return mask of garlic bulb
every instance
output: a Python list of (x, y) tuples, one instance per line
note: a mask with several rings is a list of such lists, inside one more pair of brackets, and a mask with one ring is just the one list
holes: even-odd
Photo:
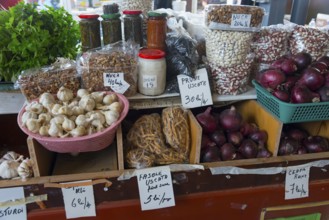
[(69, 89), (62, 86), (58, 91), (57, 94), (57, 98), (63, 102), (67, 103), (68, 102), (73, 99), (74, 96), (72, 90)]
[(92, 92), (91, 95), (93, 99), (94, 99), (96, 103), (102, 103), (104, 95), (107, 93), (104, 92)]
[(42, 113), (38, 115), (38, 121), (42, 124), (48, 124), (52, 118), (51, 114), (49, 113)]
[(59, 124), (60, 125), (64, 122), (65, 116), (63, 115), (57, 115), (50, 120), (50, 124), (53, 123)]
[(32, 118), (36, 119), (38, 118), (38, 114), (34, 113), (36, 112), (25, 111), (22, 116), (21, 121), (22, 119), (22, 125), (25, 126), (26, 126), (26, 123), (27, 119)]
[(83, 108), (80, 106), (73, 106), (72, 109), (72, 114), (77, 116), (81, 115), (85, 113), (84, 108)]
[(118, 98), (116, 94), (114, 93), (110, 93), (112, 94), (108, 94), (104, 96), (103, 100), (103, 104), (108, 105), (112, 104), (113, 102), (118, 101)]
[(20, 163), (14, 160), (5, 160), (7, 161), (3, 161), (0, 165), (0, 177), (5, 179), (9, 179), (13, 178), (18, 177), (18, 174), (17, 169)]
[(115, 111), (119, 113), (121, 113), (123, 109), (123, 104), (119, 102), (113, 102), (113, 103), (109, 105), (109, 110), (111, 110)]
[(67, 105), (63, 105), (65, 106), (61, 106), (58, 110), (58, 113), (62, 115), (71, 116), (73, 113), (72, 108)]
[(2, 158), (5, 160), (15, 160), (19, 159), (21, 155), (13, 151), (8, 151)]
[(92, 112), (91, 112), (90, 116), (90, 120), (99, 120), (101, 124), (104, 124), (106, 121), (104, 114), (103, 114), (99, 111), (94, 111)]
[(49, 136), (48, 129), (49, 131), (50, 125), (44, 125), (42, 126), (41, 126), (39, 130), (39, 134), (43, 136)]
[(79, 102), (79, 106), (81, 107), (88, 112), (93, 110), (94, 109), (96, 104), (95, 100), (90, 96), (92, 95), (86, 95), (82, 97)]
[(39, 103), (46, 107), (52, 104), (55, 104), (56, 103), (55, 99), (53, 95), (47, 92), (46, 92), (42, 94), (41, 94), (39, 98)]
[(95, 119), (93, 120), (92, 120), (91, 124), (95, 127), (97, 132), (104, 130), (104, 126), (103, 125), (99, 119)]
[(44, 110), (43, 104), (42, 106), (40, 103), (39, 103), (35, 101), (31, 102), (26, 108), (26, 111), (35, 112), (33, 113), (39, 114), (43, 112)]
[(29, 118), (28, 120), (27, 118), (26, 125), (27, 129), (33, 133), (38, 133), (40, 128), (40, 124), (38, 120), (37, 119)]
[(94, 126), (88, 126), (87, 129), (87, 134), (89, 135), (97, 132), (96, 131), (96, 130)]
[(49, 124), (51, 125), (50, 126), (48, 132), (51, 137), (59, 137), (63, 136), (63, 130), (61, 125), (54, 122)]
[(76, 106), (78, 106), (79, 102), (79, 100), (76, 96), (74, 99), (73, 97), (73, 101), (72, 99), (71, 102), (67, 105), (72, 108)]
[(86, 95), (90, 95), (89, 94), (88, 90), (84, 89), (79, 89), (77, 92), (77, 96), (81, 98)]
[(79, 126), (87, 127), (89, 124), (90, 120), (88, 120), (88, 118), (84, 115), (81, 115), (77, 116), (77, 117), (75, 121), (76, 125)]
[(23, 160), (19, 165), (17, 169), (18, 176), (19, 176), (24, 180), (29, 177), (32, 177), (33, 176), (32, 161), (28, 158), (27, 158)]
[(76, 125), (75, 125), (74, 121), (71, 120), (67, 118), (65, 118), (63, 123), (62, 126), (63, 130), (67, 132), (69, 132), (74, 129)]
[(79, 125), (71, 131), (70, 132), (71, 136), (73, 137), (77, 137), (84, 136), (87, 132), (86, 128), (83, 126), (79, 126)]
[(62, 105), (57, 103), (53, 105), (52, 104), (51, 110), (51, 114), (54, 115), (59, 115), (59, 110), (62, 106)]
[(106, 121), (107, 125), (109, 126), (115, 122), (119, 119), (120, 115), (119, 113), (115, 111), (110, 110), (108, 111), (102, 111), (103, 115), (104, 114)]

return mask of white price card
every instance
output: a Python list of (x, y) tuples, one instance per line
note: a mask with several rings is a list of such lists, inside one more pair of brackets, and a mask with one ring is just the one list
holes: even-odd
[(195, 72), (195, 76), (194, 78), (184, 75), (178, 75), (177, 78), (179, 86), (180, 94), (183, 107), (188, 108), (192, 108), (211, 105), (213, 104), (209, 81), (206, 69), (205, 68), (201, 69), (200, 69)]
[(103, 78), (104, 86), (106, 87), (110, 87), (114, 92), (122, 94), (130, 87), (129, 83), (127, 83), (124, 79), (124, 73), (120, 72), (118, 73), (103, 73)]
[(155, 167), (143, 169), (136, 170), (136, 174), (137, 178), (139, 191), (141, 207), (142, 210), (150, 210), (163, 208), (168, 207), (175, 206), (175, 202), (171, 175), (169, 166), (158, 166), (160, 167)]
[(287, 200), (291, 199), (295, 199), (307, 197), (309, 196), (309, 178), (310, 166), (306, 165), (301, 165), (297, 166), (293, 166), (287, 167), (286, 173), (285, 184), (285, 199)]
[(232, 14), (231, 21), (231, 27), (234, 28), (246, 28), (250, 27), (251, 15), (252, 14)]
[[(74, 218), (84, 217), (89, 216), (96, 216), (95, 202), (94, 199), (93, 185), (88, 185), (86, 186), (77, 186), (65, 188), (62, 188), (63, 197), (64, 201), (66, 216), (67, 219)], [(91, 180), (86, 180), (88, 181), (81, 181), (75, 182), (73, 183), (78, 183), (91, 182)]]
[[(0, 207), (0, 220), (15, 220), (19, 219), (22, 220), (27, 219), (26, 205), (24, 204), (22, 205), (4, 206)], [(0, 189), (0, 203), (5, 202), (11, 201), (13, 202), (16, 200), (23, 199), (25, 198), (24, 191), (23, 187), (16, 187), (12, 188), (6, 188)]]

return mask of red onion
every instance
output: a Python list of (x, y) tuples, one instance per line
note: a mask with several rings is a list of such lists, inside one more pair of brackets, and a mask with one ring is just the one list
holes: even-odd
[(280, 100), (284, 102), (290, 102), (290, 93), (288, 92), (289, 91), (276, 89), (271, 92), (273, 96), (274, 96)]
[(208, 107), (205, 111), (205, 112), (197, 114), (196, 117), (197, 120), (200, 124), (202, 128), (205, 133), (210, 133), (214, 132), (217, 128), (217, 124), (214, 117), (211, 114), (212, 107)]
[(204, 149), (210, 146), (216, 146), (216, 143), (211, 140), (206, 134), (202, 134), (201, 145), (201, 149)]
[(303, 144), (309, 153), (314, 153), (327, 151), (329, 150), (329, 146), (328, 141), (327, 139), (321, 136), (309, 136), (308, 138), (304, 139)]
[(318, 61), (318, 62), (322, 62), (326, 64), (327, 64), (328, 68), (329, 66), (329, 56), (323, 56), (319, 58)]
[(243, 136), (241, 132), (239, 131), (231, 131), (233, 132), (228, 132), (227, 135), (227, 140), (228, 142), (233, 144), (235, 146), (239, 146), (241, 143), (243, 139)]
[(266, 131), (264, 130), (260, 130), (258, 131), (257, 131), (249, 135), (249, 138), (254, 141), (258, 144), (262, 146), (266, 146), (265, 145), (268, 139), (268, 135)]
[(319, 70), (320, 72), (321, 73), (326, 70), (328, 66), (327, 65), (327, 64), (323, 62), (317, 61), (318, 62), (313, 62), (310, 66)]
[(230, 143), (226, 143), (220, 147), (221, 160), (222, 159), (224, 161), (231, 160), (235, 159), (236, 155), (236, 150), (234, 146)]
[(220, 151), (218, 147), (212, 146), (210, 146), (204, 149), (201, 157), (201, 161), (204, 162), (212, 162), (221, 161), (220, 155)]
[(240, 131), (244, 137), (246, 137), (250, 135), (250, 134), (255, 132), (259, 130), (258, 126), (254, 123), (251, 123), (243, 122), (241, 126)]
[(310, 89), (310, 90), (314, 91), (318, 89), (322, 86), (324, 85), (324, 80), (325, 80), (324, 76), (320, 73), (320, 71), (315, 68), (311, 67), (309, 67), (303, 71), (301, 76), (299, 80), (298, 79), (297, 84), (304, 85)]
[(234, 160), (245, 159), (245, 157), (238, 151), (236, 151), (236, 155)]
[(327, 70), (322, 73), (324, 76), (325, 80), (325, 84), (323, 85), (329, 86), (329, 70)]
[(307, 153), (307, 149), (304, 147), (302, 146), (298, 148), (297, 153), (298, 155), (302, 154), (306, 154)]
[(320, 101), (325, 102), (329, 101), (329, 86), (322, 86), (321, 88), (317, 90), (317, 92), (320, 96)]
[(294, 85), (295, 85), (299, 78), (299, 76), (293, 75), (289, 75), (288, 77), (287, 75), (285, 82), (284, 82), (279, 86), (281, 90), (290, 91)]
[(285, 74), (281, 71), (277, 69), (268, 69), (263, 72), (262, 73), (259, 78), (259, 83), (265, 88), (275, 89), (278, 86), (286, 80), (286, 78)]
[(216, 130), (210, 134), (209, 133), (210, 140), (211, 140), (219, 147), (223, 145), (223, 144), (227, 142), (226, 136), (225, 135), (223, 131), (218, 129)]
[(223, 110), (220, 114), (219, 121), (219, 123), (225, 131), (231, 132), (232, 131), (237, 131), (240, 129), (242, 122), (242, 117), (240, 113), (238, 112), (234, 106), (232, 106), (230, 107), (232, 108)]
[(268, 158), (272, 156), (272, 153), (265, 148), (260, 148), (262, 149), (259, 149), (257, 154), (257, 158)]
[(298, 141), (301, 142), (301, 141), (309, 136), (308, 132), (303, 129), (294, 127), (291, 127), (285, 130), (287, 131), (285, 133), (287, 136), (288, 137)]
[(258, 153), (258, 147), (256, 143), (253, 140), (249, 139), (244, 139), (241, 144), (238, 150), (244, 157), (248, 159), (252, 158), (256, 158)]
[(296, 62), (298, 69), (299, 70), (305, 69), (307, 66), (311, 64), (312, 60), (312, 58), (310, 54), (305, 52), (302, 52), (295, 54), (290, 57)]
[(297, 150), (299, 149), (300, 145), (298, 141), (288, 137), (284, 137), (286, 138), (281, 138), (281, 140), (279, 146), (278, 155), (282, 156), (283, 155), (288, 155), (297, 154)]
[(302, 85), (296, 85), (292, 88), (291, 95), (291, 102), (294, 103), (302, 103), (319, 102), (320, 100), (320, 95), (308, 89), (306, 86)]
[(280, 68), (285, 74), (290, 75), (296, 72), (298, 68), (297, 65), (297, 64), (292, 58), (288, 58), (284, 60), (281, 64)]

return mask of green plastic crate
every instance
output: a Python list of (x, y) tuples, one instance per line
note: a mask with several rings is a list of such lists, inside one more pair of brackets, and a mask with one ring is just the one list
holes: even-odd
[(314, 121), (329, 120), (329, 102), (307, 103), (295, 104), (284, 102), (280, 100), (274, 96), (254, 80), (252, 82), (256, 89), (257, 101), (266, 109), (277, 118), (284, 123), (292, 123), (301, 122)]

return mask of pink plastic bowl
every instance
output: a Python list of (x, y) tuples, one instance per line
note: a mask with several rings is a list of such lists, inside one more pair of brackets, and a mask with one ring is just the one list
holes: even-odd
[[(68, 137), (62, 138), (41, 136), (41, 135), (30, 132), (27, 128), (23, 126), (21, 118), (25, 110), (26, 105), (23, 106), (18, 115), (17, 121), (19, 126), (23, 132), (32, 137), (36, 140), (43, 146), (50, 151), (61, 153), (74, 153), (96, 151), (101, 150), (111, 145), (115, 137), (116, 132), (117, 128), (122, 121), (126, 116), (129, 110), (129, 101), (124, 95), (120, 94), (116, 94), (118, 97), (120, 102), (123, 103), (123, 109), (118, 120), (108, 127), (102, 131), (93, 134), (80, 137)], [(109, 94), (112, 92), (106, 92)]]

